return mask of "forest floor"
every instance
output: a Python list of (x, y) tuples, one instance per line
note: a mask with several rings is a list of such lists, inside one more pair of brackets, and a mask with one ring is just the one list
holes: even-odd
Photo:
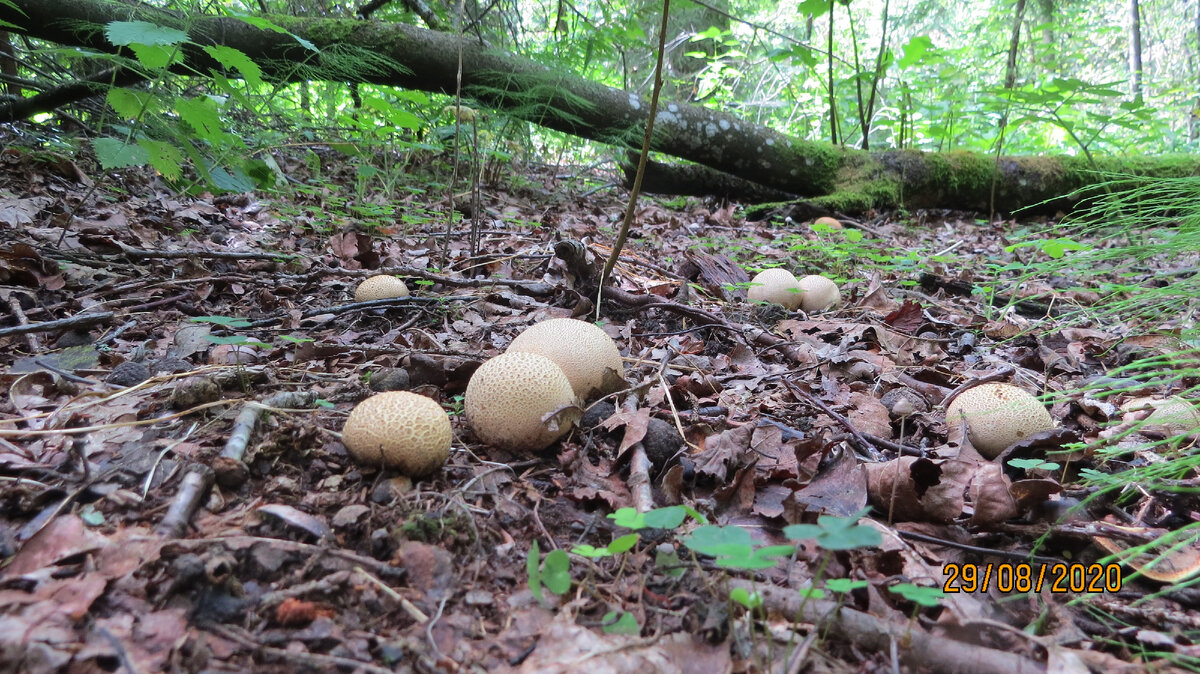
[[(1136, 288), (1169, 287), (1172, 270), (1196, 268), (1196, 254), (1087, 269), (1040, 266), (1060, 253), (1044, 219), (995, 222), (964, 213), (872, 213), (836, 231), (786, 219), (746, 223), (737, 204), (644, 198), (614, 278), (619, 298), (601, 302), (599, 323), (621, 348), (628, 383), (605, 427), (592, 417), (543, 453), (514, 455), (480, 443), (462, 417), (464, 391), (473, 370), (538, 320), (583, 315), (593, 305), (554, 253), (559, 240), (580, 240), (596, 260), (608, 254), (628, 197), (599, 173), (522, 166), (481, 190), (477, 251), (470, 251), (469, 220), (446, 228), (447, 193), (353, 188), (359, 177), (341, 155), (318, 147), (320, 175), (301, 157), (279, 159), (295, 190), (278, 196), (180, 197), (145, 171), (108, 172), (8, 142), (0, 162), (0, 258), (4, 393), (0, 408), (0, 671), (274, 671), (777, 672), (866, 671), (1145, 671), (1200, 663), (1200, 594), (1186, 586), (1200, 563), (1195, 534), (1115, 568), (1110, 556), (1196, 524), (1195, 464), (1170, 474), (1177, 490), (1104, 482), (1124, 469), (1190, 455), (1191, 437), (1164, 444), (1162, 429), (1128, 429), (1148, 412), (1117, 406), (1135, 396), (1170, 396), (1194, 380), (1114, 375), (1116, 368), (1164, 356), (1180, 363), (1180, 330), (1193, 327), (1195, 303), (1115, 318), (1103, 304)], [(403, 387), (437, 400), (452, 416), (454, 446), (445, 467), (420, 481), (354, 463), (338, 436), (350, 408), (382, 387)], [(1056, 424), (987, 461), (947, 424), (941, 402), (967, 382), (1009, 382), (1043, 397)], [(750, 305), (742, 270), (773, 266), (832, 277), (841, 287), (841, 306), (808, 315)], [(356, 283), (382, 270), (406, 279), (414, 299), (364, 307), (351, 304)], [(648, 491), (637, 480), (652, 418), (664, 422), (681, 451), (651, 452)], [(880, 399), (898, 388), (916, 395), (891, 413)], [(1099, 249), (1113, 241), (1073, 239)]]

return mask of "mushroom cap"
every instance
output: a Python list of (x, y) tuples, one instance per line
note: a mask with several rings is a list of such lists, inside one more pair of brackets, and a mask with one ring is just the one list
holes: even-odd
[(809, 275), (799, 279), (798, 284), (801, 291), (800, 307), (807, 312), (823, 311), (840, 303), (841, 299), (838, 287), (832, 280), (820, 275)]
[(747, 295), (749, 300), (768, 302), (781, 305), (789, 310), (795, 310), (800, 306), (802, 297), (797, 279), (790, 271), (780, 268), (764, 269), (753, 277)]
[(918, 412), (927, 412), (929, 408), (928, 404), (920, 394), (908, 387), (897, 387), (883, 394), (880, 401), (887, 409), (891, 417), (896, 418), (906, 417)]
[(824, 225), (835, 230), (842, 230), (844, 225), (838, 220), (828, 216), (823, 216), (816, 219), (813, 223), (815, 225)]
[[(511, 351), (499, 355), (483, 363), (472, 376), (465, 391), (464, 405), (467, 421), (480, 440), (490, 445), (511, 451), (536, 451), (546, 447), (565, 434), (581, 416), (570, 381), (558, 365), (545, 356), (523, 351)], [(552, 419), (546, 418), (558, 412)]]
[(452, 437), (451, 424), (446, 413), (438, 403), (427, 397), (407, 391), (390, 391), (371, 396), (358, 404), (349, 415), (342, 432), (343, 443), (352, 456), (361, 463), (397, 469), (404, 474), (415, 478), (430, 474), (444, 464), (449, 455)]
[(623, 377), (623, 362), (617, 346), (611, 337), (596, 325), (585, 321), (568, 318), (555, 318), (536, 323), (519, 334), (508, 347), (507, 352), (525, 352), (534, 353), (547, 357), (559, 366), (569, 381), (576, 396), (581, 400), (586, 400), (594, 396), (607, 394), (625, 387), (626, 383)]
[(391, 298), (406, 297), (410, 294), (406, 284), (400, 279), (394, 276), (386, 275), (378, 275), (367, 278), (359, 284), (355, 291), (354, 299), (358, 302)]
[(993, 459), (1013, 444), (1035, 433), (1053, 428), (1054, 422), (1044, 405), (1024, 389), (1004, 383), (985, 383), (964, 391), (951, 402), (946, 411), (947, 424), (953, 427), (960, 423), (960, 417), (966, 421), (969, 439), (978, 452), (986, 458)]

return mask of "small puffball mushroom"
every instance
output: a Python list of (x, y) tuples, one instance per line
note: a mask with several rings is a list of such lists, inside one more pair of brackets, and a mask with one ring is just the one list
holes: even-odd
[(356, 288), (354, 297), (356, 302), (362, 302), (381, 299), (408, 297), (410, 293), (404, 282), (395, 276), (385, 275), (376, 275), (366, 279)]
[[(467, 421), (479, 439), (488, 444), (511, 451), (535, 451), (543, 449), (568, 432), (573, 424), (579, 420), (582, 412), (576, 405), (575, 394), (567, 377), (553, 361), (539, 354), (520, 351), (510, 351), (490, 359), (481, 365), (472, 376), (465, 391), (464, 406)], [(557, 412), (556, 417), (547, 420), (548, 416)]]
[(813, 225), (823, 225), (834, 230), (843, 230), (843, 226), (839, 220), (828, 216), (824, 216), (816, 219), (813, 223)]
[(342, 432), (343, 443), (354, 458), (364, 464), (393, 468), (410, 477), (417, 478), (430, 474), (443, 465), (449, 456), (452, 434), (449, 418), (440, 405), (432, 399), (415, 393), (403, 391), (390, 391), (371, 396), (358, 404), (349, 415)]
[(761, 270), (752, 280), (747, 295), (749, 300), (767, 302), (781, 305), (789, 310), (795, 310), (800, 306), (802, 298), (799, 283), (794, 275), (786, 269), (778, 268)]
[(548, 358), (560, 367), (570, 382), (575, 395), (582, 401), (598, 395), (604, 395), (625, 387), (626, 383), (623, 377), (623, 362), (616, 344), (601, 328), (589, 322), (567, 318), (557, 318), (540, 322), (531, 326), (518, 335), (508, 347), (507, 352), (526, 352), (539, 354)]
[(1035, 433), (1054, 428), (1054, 422), (1044, 405), (1031, 394), (1018, 387), (1001, 383), (985, 383), (966, 390), (951, 401), (946, 411), (947, 424), (951, 429), (952, 436), (961, 423), (966, 422), (970, 442), (983, 457), (992, 460), (1013, 444)]
[(838, 287), (832, 280), (820, 275), (809, 275), (799, 279), (798, 284), (801, 291), (800, 308), (807, 312), (823, 311), (840, 303), (841, 299)]

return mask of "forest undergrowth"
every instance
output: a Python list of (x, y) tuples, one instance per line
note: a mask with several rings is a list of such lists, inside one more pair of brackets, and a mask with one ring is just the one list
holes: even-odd
[[(326, 147), (276, 160), (295, 183), (281, 193), (182, 197), (147, 171), (111, 172), (13, 142), (0, 165), (0, 270), (5, 311), (0, 446), (0, 665), (5, 671), (581, 671), (777, 672), (887, 669), (902, 661), (916, 669), (998, 671), (1195, 669), (1200, 664), (1197, 427), (1149, 421), (1157, 401), (1198, 399), (1196, 183), (1133, 187), (1072, 217), (988, 219), (965, 212), (868, 213), (832, 226), (780, 219), (747, 223), (738, 204), (645, 198), (613, 278), (621, 299), (600, 302), (598, 323), (621, 347), (628, 387), (597, 405), (571, 433), (541, 454), (509, 454), (478, 441), (463, 419), (463, 393), (473, 371), (531, 324), (556, 316), (594, 320), (595, 303), (556, 252), (562, 241), (579, 241), (591, 262), (607, 257), (627, 198), (601, 169), (523, 166), (483, 187), (477, 204), (459, 197), (453, 223), (446, 190), (429, 189), (414, 175), (384, 191)], [(437, 400), (452, 418), (453, 450), (443, 469), (419, 481), (354, 463), (338, 437), (349, 410), (371, 393), (403, 388)], [(1041, 397), (1055, 424), (987, 460), (946, 420), (944, 402), (967, 383), (1008, 382)], [(840, 306), (806, 314), (746, 301), (749, 276), (769, 266), (831, 277), (841, 288)], [(354, 286), (377, 273), (398, 274), (412, 298), (354, 305)]]

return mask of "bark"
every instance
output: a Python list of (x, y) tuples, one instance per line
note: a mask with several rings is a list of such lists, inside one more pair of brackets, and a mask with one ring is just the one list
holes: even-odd
[(1143, 98), (1143, 87), (1142, 78), (1143, 74), (1141, 21), (1139, 0), (1130, 0), (1131, 25), (1130, 30), (1130, 55), (1131, 87), (1134, 100), (1140, 103)]
[[(324, 79), (378, 84), (453, 94), (461, 49), (463, 91), (483, 105), (552, 129), (629, 148), (637, 145), (647, 121), (648, 105), (640, 96), (611, 88), (481, 44), (473, 40), (402, 24), (355, 20), (269, 16), (265, 18), (315, 45), (319, 52), (306, 49), (291, 35), (258, 29), (236, 18), (180, 13), (154, 8), (129, 0), (12, 0), (11, 5), (0, 4), (0, 19), (19, 27), (12, 30), (60, 44), (117, 53), (99, 28), (112, 21), (146, 21), (187, 31), (193, 43), (185, 49), (185, 71), (203, 75), (220, 68), (199, 47), (216, 44), (237, 48), (258, 63), (266, 76), (281, 81)], [(997, 177), (996, 205), (1004, 211), (1041, 203), (1055, 209), (1071, 203), (1059, 197), (1096, 182), (1095, 170), (1118, 171), (1165, 177), (1189, 176), (1200, 172), (1200, 157), (1139, 157), (1100, 159), (1094, 164), (1077, 157), (988, 157), (966, 152), (928, 154), (911, 150), (867, 152), (796, 139), (727, 114), (680, 103), (666, 103), (657, 115), (652, 149), (772, 188), (805, 197), (814, 208), (849, 213), (879, 207), (944, 207), (986, 209), (993, 176)], [(384, 57), (364, 66), (365, 56)]]
[[(693, 196), (708, 196), (746, 203), (780, 202), (794, 199), (797, 195), (767, 187), (695, 164), (668, 164), (651, 160), (646, 163), (641, 191), (648, 193)], [(637, 156), (631, 153), (621, 165), (626, 188), (632, 185), (636, 171)]]

